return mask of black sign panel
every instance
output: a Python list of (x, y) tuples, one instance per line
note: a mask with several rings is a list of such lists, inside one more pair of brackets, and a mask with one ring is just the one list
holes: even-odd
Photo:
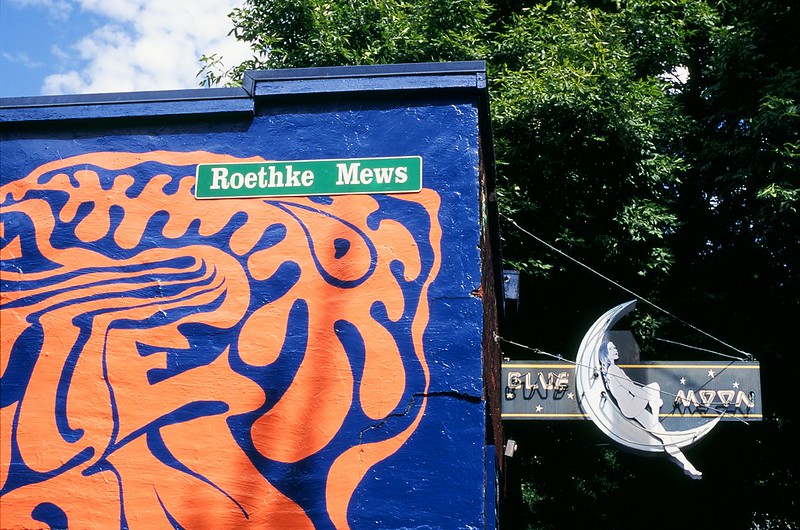
[[(759, 363), (736, 361), (728, 363), (692, 362), (650, 362), (618, 365), (632, 380), (643, 385), (655, 382), (659, 384), (663, 403), (659, 412), (662, 424), (668, 429), (687, 428), (722, 414), (722, 421), (740, 420), (762, 421), (762, 414)], [(502, 364), (502, 384), (505, 390), (502, 402), (502, 419), (507, 420), (542, 420), (589, 419), (578, 406), (579, 400), (574, 383), (574, 364), (566, 362), (507, 361)]]

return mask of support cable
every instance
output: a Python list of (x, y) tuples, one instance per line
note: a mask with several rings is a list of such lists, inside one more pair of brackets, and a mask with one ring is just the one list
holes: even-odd
[[(637, 293), (580, 261), (529, 231), (521, 227), (516, 221), (501, 212), (500, 217), (507, 221), (521, 232), (565, 258), (582, 267), (597, 276), (652, 307), (697, 332), (736, 352), (745, 356), (744, 358), (732, 356), (709, 350), (697, 348), (718, 355), (743, 361), (753, 360), (753, 355), (738, 348), (701, 329), (673, 314), (656, 303)], [(685, 345), (681, 343), (674, 343), (680, 345)]]

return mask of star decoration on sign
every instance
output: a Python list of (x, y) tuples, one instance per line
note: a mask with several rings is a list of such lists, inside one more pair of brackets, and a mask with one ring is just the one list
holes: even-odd
[(567, 394), (567, 398), (571, 400), (574, 399), (574, 393), (571, 392)]
[(714, 370), (710, 370), (712, 369), (708, 370), (707, 374), (709, 378), (713, 378), (715, 377), (715, 373)]
[(543, 408), (541, 405), (537, 405), (536, 408), (536, 412), (539, 413), (537, 412), (542, 412)]
[(737, 381), (736, 380), (733, 384), (733, 388), (738, 389), (740, 385), (741, 384)]
[(686, 383), (686, 379), (685, 377), (681, 377), (680, 379), (680, 383), (681, 385), (685, 385)]

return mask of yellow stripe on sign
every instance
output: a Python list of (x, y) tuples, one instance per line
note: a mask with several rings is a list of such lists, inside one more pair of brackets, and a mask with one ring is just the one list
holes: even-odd
[(556, 364), (502, 364), (503, 369), (533, 368), (542, 369), (556, 369), (568, 367), (572, 367), (575, 363), (568, 363), (564, 363)]
[(583, 419), (588, 417), (584, 414), (576, 413), (502, 413), (500, 418), (520, 418), (535, 417), (539, 418), (546, 417), (562, 417), (579, 418)]
[(619, 364), (619, 368), (648, 369), (652, 368), (663, 369), (724, 369), (726, 370), (759, 369), (759, 365), (740, 365), (740, 366), (725, 364), (666, 364), (662, 365), (652, 364)]

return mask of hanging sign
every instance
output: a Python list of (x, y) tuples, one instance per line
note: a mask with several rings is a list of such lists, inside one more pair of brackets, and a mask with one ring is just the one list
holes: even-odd
[(392, 193), (420, 192), (422, 186), (422, 158), (418, 156), (407, 157), (284, 161), (206, 164), (198, 164), (196, 172), (195, 198), (200, 199), (301, 196), (322, 195)]
[[(660, 421), (669, 429), (681, 429), (695, 426), (721, 414), (721, 421), (759, 421), (763, 420), (758, 362), (735, 361), (728, 363), (691, 362), (642, 362), (635, 364), (618, 364), (635, 384), (642, 387), (656, 382), (661, 390), (663, 403), (659, 410)], [(502, 380), (504, 387), (501, 418), (505, 420), (561, 420), (590, 419), (587, 413), (581, 409), (576, 392), (574, 374), (575, 364), (567, 362), (523, 361), (507, 361), (502, 364)]]
[(664, 453), (680, 466), (688, 476), (697, 479), (703, 475), (688, 460), (681, 450), (699, 442), (719, 421), (734, 420), (759, 421), (762, 417), (759, 363), (739, 359), (728, 362), (639, 362), (639, 348), (630, 331), (612, 331), (613, 326), (634, 308), (636, 302), (628, 302), (609, 310), (596, 321), (583, 338), (575, 362), (554, 362), (509, 361), (502, 364), (502, 380), (505, 390), (501, 413), (503, 420), (589, 419), (618, 444), (630, 450), (647, 454)]

